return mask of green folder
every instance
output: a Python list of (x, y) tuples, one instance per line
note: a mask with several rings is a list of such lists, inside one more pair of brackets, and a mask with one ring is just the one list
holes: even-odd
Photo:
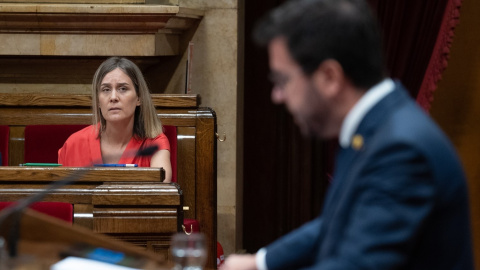
[(62, 166), (62, 164), (54, 163), (26, 163), (22, 164), (19, 165), (23, 166), (48, 166), (55, 167)]

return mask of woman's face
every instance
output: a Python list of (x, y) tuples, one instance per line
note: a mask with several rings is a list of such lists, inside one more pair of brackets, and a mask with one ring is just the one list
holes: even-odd
[(107, 122), (128, 122), (133, 120), (136, 107), (140, 105), (140, 100), (136, 93), (134, 85), (129, 76), (124, 73), (121, 69), (117, 68), (116, 69), (106, 74), (101, 83), (98, 94), (99, 104), (102, 115)]

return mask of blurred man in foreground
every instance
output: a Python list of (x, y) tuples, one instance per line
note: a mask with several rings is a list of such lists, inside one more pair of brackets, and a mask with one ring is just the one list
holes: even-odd
[(409, 96), (401, 84), (385, 76), (378, 26), (367, 4), (359, 0), (299, 0), (288, 2), (268, 15), (257, 27), (255, 35), (257, 42), (268, 47), (272, 80), (274, 84), (271, 96), (274, 103), (285, 104), (304, 134), (326, 139), (338, 137), (341, 146), (337, 156), (333, 182), (328, 192), (322, 215), (252, 255), (230, 255), (221, 269), (340, 269), (406, 269), (410, 270), (449, 269), (473, 270), (468, 202), (466, 183), (460, 162), (450, 142), (434, 123)]

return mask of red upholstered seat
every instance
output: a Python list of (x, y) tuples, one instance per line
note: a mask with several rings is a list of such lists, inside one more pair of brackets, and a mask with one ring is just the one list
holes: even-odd
[(87, 126), (88, 125), (30, 125), (25, 127), (25, 143), (24, 141), (25, 149), (24, 162), (58, 163), (58, 151), (63, 145), (67, 138), (73, 133)]
[[(61, 202), (37, 202), (32, 204), (29, 208), (53, 217), (58, 218), (67, 222), (72, 223), (73, 221), (73, 205), (69, 203)], [(0, 202), (0, 211), (9, 206), (16, 202)]]
[(0, 166), (8, 166), (8, 158), (9, 146), (8, 148), (9, 142), (9, 126), (5, 126), (4, 125), (0, 126), (0, 146), (1, 162)]
[(165, 126), (167, 125), (163, 126), (163, 131), (165, 135), (168, 139), (170, 144), (170, 157), (172, 169), (172, 182), (177, 182), (177, 130), (176, 126)]

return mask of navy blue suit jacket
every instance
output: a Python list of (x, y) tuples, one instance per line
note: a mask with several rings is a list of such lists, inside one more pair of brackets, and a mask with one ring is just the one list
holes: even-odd
[(360, 149), (341, 149), (337, 155), (334, 179), (326, 198), (321, 216), (278, 240), (267, 247), (266, 261), (268, 269), (336, 269), (343, 270), (352, 269), (465, 270), (473, 269), (470, 223), (466, 182), (460, 162), (450, 142), (436, 125), (408, 95), (401, 85), (396, 83), (395, 90), (385, 97), (369, 111), (361, 122), (355, 134), (362, 136), (364, 143)]

